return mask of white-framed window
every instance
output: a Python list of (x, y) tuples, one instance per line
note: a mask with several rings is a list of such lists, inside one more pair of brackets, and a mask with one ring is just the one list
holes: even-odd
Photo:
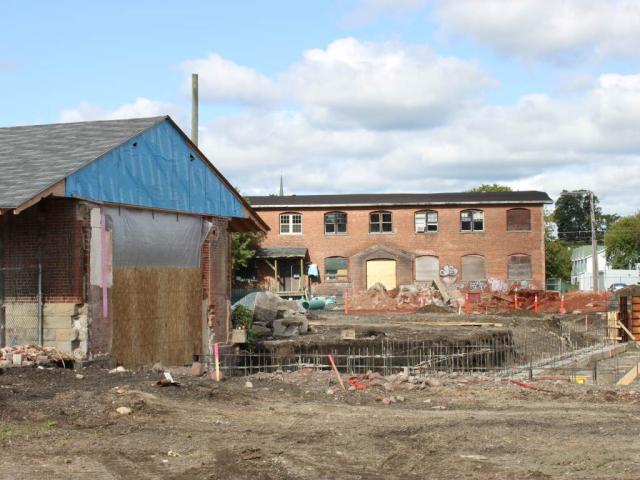
[(426, 210), (428, 211), (419, 211), (415, 213), (415, 229), (416, 233), (437, 232), (438, 230), (438, 213), (435, 211)]
[(285, 235), (302, 235), (302, 214), (293, 212), (291, 213), (284, 213), (280, 214), (280, 234)]
[(461, 212), (461, 226), (460, 228), (462, 232), (471, 232), (484, 231), (484, 212), (480, 210), (466, 210)]
[(329, 212), (324, 215), (325, 227), (325, 234), (330, 235), (338, 235), (347, 233), (347, 214), (343, 212)]
[(377, 211), (370, 213), (370, 233), (393, 233), (392, 213), (388, 211)]

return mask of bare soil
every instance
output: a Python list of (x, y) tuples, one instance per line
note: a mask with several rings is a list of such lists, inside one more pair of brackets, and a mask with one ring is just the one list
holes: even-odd
[[(387, 393), (373, 387), (361, 392), (340, 390), (330, 372), (307, 371), (250, 377), (252, 388), (245, 386), (246, 378), (234, 378), (218, 383), (186, 375), (186, 369), (173, 369), (181, 387), (155, 387), (159, 374), (148, 371), (110, 374), (104, 369), (90, 368), (77, 371), (57, 369), (11, 368), (0, 375), (0, 479), (8, 479), (336, 479), (552, 479), (636, 479), (640, 477), (640, 394), (635, 387), (599, 387), (547, 381), (530, 384), (540, 391), (485, 377), (455, 377), (448, 385), (401, 393), (406, 400), (385, 406), (379, 399)], [(115, 413), (120, 405), (133, 409), (129, 416)]]

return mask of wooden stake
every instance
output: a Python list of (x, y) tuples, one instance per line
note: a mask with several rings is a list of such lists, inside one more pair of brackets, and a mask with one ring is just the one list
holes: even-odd
[(331, 354), (327, 355), (330, 362), (333, 370), (338, 379), (339, 382), (343, 390), (346, 390), (343, 380), (338, 371), (333, 358)]
[(215, 377), (217, 382), (221, 381), (220, 380), (219, 356), (219, 344), (215, 342), (214, 347), (215, 368)]
[(622, 328), (627, 334), (631, 339), (637, 343), (638, 341), (634, 336), (627, 328), (624, 324), (619, 321), (617, 323), (619, 328)]

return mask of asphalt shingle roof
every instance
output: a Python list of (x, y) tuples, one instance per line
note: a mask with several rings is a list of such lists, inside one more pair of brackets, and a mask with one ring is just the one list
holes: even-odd
[(81, 168), (135, 136), (167, 118), (163, 116), (157, 117), (121, 120), (99, 121), (0, 128), (0, 208), (15, 208)]
[(447, 193), (400, 193), (378, 194), (351, 194), (323, 195), (253, 196), (249, 197), (249, 203), (256, 209), (275, 207), (312, 207), (367, 206), (420, 205), (456, 204), (473, 204), (544, 203), (553, 203), (547, 193), (538, 191), (515, 191), (513, 192), (469, 192)]
[(271, 247), (267, 248), (259, 248), (256, 253), (256, 258), (305, 258), (308, 252), (307, 248), (303, 247)]

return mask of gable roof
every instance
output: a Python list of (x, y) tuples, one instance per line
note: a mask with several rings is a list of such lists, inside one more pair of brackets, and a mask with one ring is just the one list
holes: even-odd
[[(592, 257), (593, 250), (591, 245), (582, 245), (572, 249), (572, 261), (588, 259)], [(606, 251), (605, 245), (598, 245), (597, 250), (598, 254)]]
[(147, 118), (26, 126), (0, 128), (0, 209), (16, 208), (69, 175), (130, 139), (168, 118), (168, 116)]
[(469, 192), (447, 193), (400, 193), (378, 194), (348, 194), (326, 195), (252, 196), (248, 200), (255, 209), (276, 208), (324, 207), (411, 206), (443, 205), (452, 204), (462, 205), (493, 204), (546, 204), (553, 203), (550, 197), (545, 192), (537, 191), (516, 191), (512, 192)]

